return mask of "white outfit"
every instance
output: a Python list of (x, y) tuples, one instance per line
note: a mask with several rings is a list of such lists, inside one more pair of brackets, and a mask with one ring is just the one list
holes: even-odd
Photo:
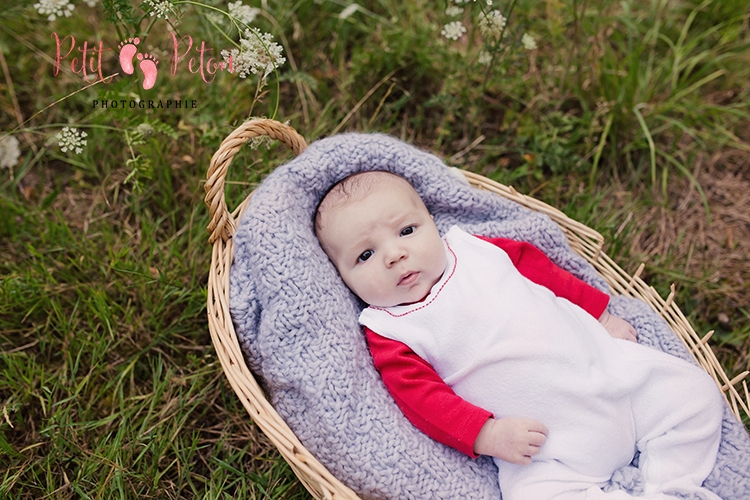
[(445, 236), (448, 263), (444, 275), (422, 302), (387, 308), (369, 307), (362, 312), (359, 322), (381, 335), (404, 343), (426, 360), (457, 394), (472, 403), (494, 413), (496, 419), (513, 416), (536, 419), (549, 427), (549, 438), (530, 466), (519, 466), (496, 459), (504, 500), (525, 500), (601, 498), (606, 499), (632, 498), (623, 491), (604, 493), (599, 486), (608, 481), (615, 470), (630, 463), (637, 448), (641, 451), (640, 466), (646, 482), (646, 498), (670, 498), (661, 493), (673, 489), (701, 491), (707, 500), (721, 499), (699, 486), (712, 469), (717, 454), (724, 403), (712, 379), (703, 370), (673, 356), (627, 341), (612, 338), (600, 323), (581, 308), (521, 276), (503, 250), (453, 227)]

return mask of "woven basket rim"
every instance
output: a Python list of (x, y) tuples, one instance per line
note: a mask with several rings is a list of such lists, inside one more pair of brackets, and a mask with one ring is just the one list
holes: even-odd
[[(328, 471), (303, 445), (268, 401), (263, 391), (245, 362), (229, 312), (229, 274), (234, 255), (233, 236), (251, 197), (252, 193), (231, 213), (227, 208), (224, 191), (226, 175), (232, 159), (244, 143), (255, 137), (266, 136), (279, 140), (299, 155), (306, 147), (306, 141), (291, 127), (271, 119), (254, 119), (242, 124), (224, 140), (212, 158), (207, 174), (205, 201), (209, 208), (211, 221), (208, 227), (212, 256), (208, 280), (207, 310), (209, 331), (224, 372), (232, 388), (255, 423), (276, 447), (309, 492), (317, 499), (359, 499), (356, 494)], [(730, 380), (708, 342), (714, 331), (700, 337), (674, 301), (675, 285), (665, 300), (640, 277), (646, 264), (641, 264), (633, 275), (628, 274), (603, 251), (604, 239), (598, 232), (567, 216), (559, 210), (529, 196), (518, 193), (513, 187), (503, 185), (473, 172), (459, 170), (475, 188), (490, 191), (551, 217), (564, 231), (573, 250), (587, 260), (607, 282), (613, 295), (623, 295), (641, 299), (663, 318), (682, 341), (701, 367), (713, 378), (736, 417), (740, 420), (740, 410), (750, 417), (750, 396), (746, 379), (747, 371)]]

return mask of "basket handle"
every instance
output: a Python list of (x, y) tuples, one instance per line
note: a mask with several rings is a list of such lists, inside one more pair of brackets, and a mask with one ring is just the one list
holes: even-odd
[(222, 238), (225, 242), (235, 234), (235, 221), (227, 207), (225, 197), (225, 178), (232, 159), (244, 143), (255, 137), (262, 136), (267, 136), (285, 143), (297, 156), (308, 147), (303, 137), (297, 133), (293, 127), (271, 119), (253, 119), (242, 124), (224, 139), (211, 160), (207, 173), (207, 178), (205, 186), (206, 195), (204, 201), (208, 207), (211, 220), (207, 228), (210, 234), (209, 243), (213, 244), (218, 238)]

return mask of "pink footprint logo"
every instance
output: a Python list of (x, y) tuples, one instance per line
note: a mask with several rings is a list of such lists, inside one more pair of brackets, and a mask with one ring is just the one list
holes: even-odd
[(120, 66), (125, 74), (133, 74), (134, 70), (133, 63), (133, 58), (137, 51), (137, 46), (140, 42), (140, 38), (131, 38), (118, 44)]
[(140, 61), (139, 66), (144, 75), (144, 79), (142, 83), (143, 89), (147, 90), (152, 88), (154, 86), (158, 72), (157, 66), (158, 62), (154, 56), (147, 54), (142, 54), (138, 53), (137, 57)]

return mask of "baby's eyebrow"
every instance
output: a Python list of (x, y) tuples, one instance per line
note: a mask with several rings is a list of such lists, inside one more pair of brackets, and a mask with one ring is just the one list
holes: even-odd
[(413, 218), (413, 214), (403, 213), (397, 213), (392, 216), (387, 220), (389, 224), (396, 226), (401, 225), (408, 219)]
[(370, 240), (369, 235), (363, 235), (363, 237), (353, 240), (350, 246), (351, 251), (358, 255), (372, 246), (372, 242)]

